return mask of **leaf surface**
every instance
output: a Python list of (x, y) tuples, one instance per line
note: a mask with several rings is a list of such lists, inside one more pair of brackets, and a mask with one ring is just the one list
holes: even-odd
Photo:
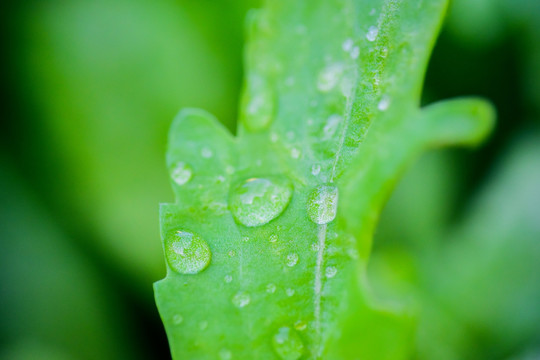
[[(268, 1), (264, 9), (252, 12), (249, 19), (249, 40), (246, 53), (246, 78), (237, 137), (233, 137), (210, 115), (200, 110), (182, 110), (171, 127), (167, 157), (177, 202), (161, 206), (161, 230), (168, 267), (167, 277), (155, 285), (157, 303), (166, 327), (173, 358), (222, 359), (238, 358), (277, 359), (393, 359), (408, 358), (414, 321), (411, 315), (372, 306), (362, 276), (369, 253), (375, 222), (391, 188), (406, 165), (425, 148), (455, 144), (476, 144), (489, 132), (494, 114), (489, 104), (477, 99), (457, 99), (419, 108), (422, 81), (428, 59), (446, 7), (446, 1), (342, 1), (334, 0), (292, 1)], [(174, 270), (176, 261), (192, 261), (200, 272), (185, 275)], [(199, 245), (201, 238), (208, 247), (211, 256)], [(371, 333), (362, 339), (358, 336), (362, 331)]]

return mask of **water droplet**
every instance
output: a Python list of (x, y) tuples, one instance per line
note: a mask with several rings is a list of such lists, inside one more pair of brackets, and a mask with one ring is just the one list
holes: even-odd
[(294, 85), (295, 83), (295, 78), (292, 76), (288, 76), (290, 77), (287, 77), (285, 81), (285, 85), (289, 87)]
[(329, 65), (322, 70), (319, 74), (317, 82), (317, 88), (322, 92), (328, 92), (334, 88), (339, 82), (342, 76), (344, 68), (342, 63), (335, 63)]
[(243, 308), (249, 304), (251, 300), (250, 295), (245, 292), (241, 291), (240, 291), (233, 296), (232, 301), (233, 305), (234, 305), (239, 308)]
[(236, 256), (236, 252), (234, 250), (230, 250), (228, 253), (229, 256), (232, 257)]
[(272, 122), (274, 115), (274, 95), (273, 91), (264, 78), (253, 74), (249, 79), (249, 98), (246, 106), (245, 123), (248, 129), (252, 131), (257, 131), (265, 129)]
[(375, 26), (370, 26), (372, 27), (369, 27), (367, 34), (366, 32), (366, 37), (368, 41), (372, 42), (375, 41), (378, 35), (378, 33), (379, 29)]
[(228, 283), (232, 282), (233, 278), (231, 275), (227, 275), (224, 277), (224, 281), (227, 283)]
[(242, 239), (242, 241), (247, 242), (251, 239), (247, 236), (243, 236)]
[(295, 322), (294, 327), (296, 330), (301, 331), (305, 330), (307, 327), (307, 323), (305, 321), (299, 320)]
[(227, 349), (223, 349), (219, 351), (219, 356), (221, 360), (228, 360), (232, 359), (232, 352)]
[(311, 193), (308, 199), (307, 210), (309, 216), (312, 221), (318, 224), (325, 224), (330, 222), (335, 219), (337, 213), (338, 195), (338, 190), (336, 186), (330, 185), (320, 185)]
[(313, 166), (312, 164), (311, 173), (314, 176), (320, 175), (319, 174), (321, 170), (321, 165), (319, 164), (314, 164)]
[(327, 140), (332, 139), (338, 127), (342, 120), (341, 116), (337, 114), (332, 114), (334, 115), (329, 116), (323, 129), (323, 135), (322, 140)]
[(319, 244), (315, 242), (311, 244), (311, 250), (317, 252), (319, 249)]
[(213, 152), (210, 148), (206, 147), (203, 147), (201, 150), (201, 156), (204, 158), (211, 158), (213, 156)]
[(291, 267), (295, 266), (298, 262), (299, 258), (298, 254), (294, 253), (292, 253), (287, 255), (287, 266)]
[(187, 164), (181, 161), (177, 162), (171, 166), (170, 171), (171, 176), (175, 183), (181, 186), (187, 183), (192, 177), (192, 168)]
[(275, 284), (271, 283), (269, 283), (268, 285), (267, 283), (266, 290), (267, 292), (272, 294), (275, 293), (275, 292), (277, 288)]
[(292, 148), (291, 151), (291, 157), (294, 159), (298, 159), (300, 155), (300, 150), (296, 148)]
[(350, 52), (353, 47), (354, 43), (354, 42), (351, 38), (347, 38), (343, 43), (342, 45), (342, 49), (346, 52)]
[(176, 325), (178, 325), (182, 323), (184, 319), (183, 320), (183, 316), (179, 314), (175, 314), (173, 317), (173, 323)]
[(369, 14), (370, 16), (374, 16), (376, 13), (376, 9), (374, 8), (372, 8)]
[(199, 324), (199, 326), (200, 330), (204, 331), (208, 326), (208, 321), (201, 321)]
[(334, 266), (330, 266), (325, 269), (325, 274), (327, 278), (332, 278), (337, 274), (337, 270)]
[(235, 168), (233, 166), (229, 165), (227, 165), (225, 169), (225, 172), (230, 175), (231, 173), (232, 175), (235, 171)]
[(195, 274), (200, 272), (206, 268), (209, 265), (211, 257), (211, 251), (206, 242), (198, 235), (186, 231), (176, 230), (169, 233), (166, 237), (165, 242), (167, 259), (170, 266), (179, 273), (184, 274)]
[(277, 331), (273, 337), (272, 340), (273, 347), (275, 351), (282, 360), (295, 360), (299, 359), (302, 355), (304, 350), (304, 345), (299, 335), (294, 330), (289, 327), (280, 327)]
[(279, 138), (277, 134), (273, 132), (271, 133), (270, 134), (270, 141), (273, 143), (277, 142)]
[(272, 234), (269, 236), (269, 240), (272, 244), (273, 243), (277, 242), (278, 238), (278, 235), (274, 234)]
[(360, 48), (357, 46), (356, 46), (350, 51), (350, 55), (352, 59), (357, 59), (359, 56), (360, 52)]
[(264, 225), (279, 216), (285, 209), (289, 203), (293, 193), (293, 188), (292, 184), (287, 178), (278, 176), (273, 176), (265, 178), (252, 178), (232, 188), (230, 196), (230, 209), (235, 219), (240, 223), (246, 226), (251, 227)]
[(295, 290), (291, 288), (287, 288), (286, 291), (286, 295), (290, 297), (294, 295), (295, 294)]
[(377, 106), (380, 111), (385, 111), (389, 108), (390, 104), (390, 97), (386, 95), (383, 95), (380, 101)]

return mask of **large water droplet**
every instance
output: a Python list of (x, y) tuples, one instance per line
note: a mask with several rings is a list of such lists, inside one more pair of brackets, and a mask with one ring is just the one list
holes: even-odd
[(180, 161), (173, 164), (170, 169), (170, 173), (172, 178), (176, 183), (177, 184), (181, 186), (185, 184), (191, 179), (192, 175), (192, 167), (187, 164), (181, 161)]
[(275, 351), (279, 356), (283, 360), (297, 360), (303, 355), (304, 345), (299, 335), (294, 330), (289, 327), (280, 327), (272, 339), (272, 343)]
[(234, 305), (239, 308), (242, 308), (246, 306), (250, 303), (251, 299), (250, 295), (246, 292), (240, 291), (233, 296), (232, 301), (233, 305)]
[(309, 216), (312, 221), (318, 224), (325, 224), (330, 222), (335, 219), (337, 211), (338, 197), (338, 190), (336, 186), (330, 185), (320, 185), (312, 192), (308, 198), (307, 211)]
[(317, 88), (322, 92), (328, 92), (334, 88), (339, 82), (343, 74), (344, 68), (343, 64), (339, 63), (335, 63), (329, 65), (322, 69), (318, 76), (317, 83)]
[(292, 184), (287, 178), (278, 176), (272, 176), (265, 178), (251, 178), (233, 188), (230, 195), (230, 209), (235, 219), (240, 223), (249, 227), (261, 226), (269, 222), (281, 214), (285, 209), (289, 203), (292, 196), (293, 190)]
[(209, 265), (211, 257), (211, 252), (207, 243), (199, 236), (190, 232), (180, 230), (176, 230), (169, 233), (166, 237), (165, 242), (167, 259), (170, 266), (176, 271), (182, 274), (195, 274), (200, 272), (206, 268)]

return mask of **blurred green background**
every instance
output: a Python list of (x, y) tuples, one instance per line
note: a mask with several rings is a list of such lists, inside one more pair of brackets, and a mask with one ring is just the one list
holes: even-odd
[[(144, 1), (140, 0), (50, 1), (2, 1), (1, 8), (3, 111), (0, 157), (0, 359), (170, 359), (165, 335), (153, 299), (152, 283), (165, 275), (158, 228), (158, 203), (173, 200), (164, 159), (167, 129), (177, 111), (185, 106), (206, 108), (234, 132), (241, 81), (245, 12), (260, 4), (255, 0)], [(428, 69), (424, 98), (425, 103), (465, 94), (481, 95), (491, 100), (500, 112), (496, 131), (482, 148), (471, 150), (439, 150), (426, 154), (405, 175), (382, 216), (369, 269), (374, 298), (391, 306), (414, 308), (418, 329), (414, 346), (414, 359), (540, 359), (540, 0), (455, 0)]]

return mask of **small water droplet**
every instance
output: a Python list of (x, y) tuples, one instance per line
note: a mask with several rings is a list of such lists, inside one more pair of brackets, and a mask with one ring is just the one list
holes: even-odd
[(344, 69), (343, 64), (339, 63), (335, 63), (329, 65), (322, 69), (318, 76), (317, 85), (318, 90), (322, 92), (328, 92), (334, 88), (339, 82), (342, 76)]
[(200, 330), (204, 331), (208, 326), (208, 321), (201, 321), (199, 324), (199, 326)]
[(233, 279), (234, 278), (230, 275), (226, 275), (224, 278), (224, 281), (227, 283), (231, 283)]
[(376, 9), (374, 8), (372, 8), (369, 14), (370, 16), (374, 16), (376, 13)]
[(289, 203), (293, 193), (292, 183), (287, 178), (279, 176), (273, 176), (265, 178), (252, 178), (232, 188), (230, 196), (230, 202), (229, 206), (234, 217), (238, 222), (246, 226), (251, 227), (264, 225), (279, 216), (285, 209)]
[(275, 284), (271, 283), (269, 283), (268, 285), (267, 283), (266, 290), (267, 292), (272, 294), (275, 293), (275, 292), (277, 288)]
[(276, 133), (272, 132), (271, 134), (270, 132), (270, 140), (273, 144), (274, 143), (278, 141), (279, 137)]
[(307, 211), (309, 216), (312, 221), (318, 224), (325, 224), (330, 222), (335, 219), (337, 213), (338, 195), (338, 190), (336, 186), (330, 185), (320, 185), (309, 195), (307, 206)]
[(302, 355), (304, 350), (304, 345), (300, 337), (295, 330), (285, 326), (278, 329), (274, 335), (272, 339), (273, 348), (278, 355), (282, 360), (295, 360), (299, 359)]
[(229, 256), (232, 257), (236, 256), (236, 251), (232, 250), (231, 249), (228, 253)]
[(378, 35), (378, 33), (379, 29), (375, 26), (370, 26), (372, 27), (369, 27), (367, 34), (366, 32), (366, 37), (368, 41), (372, 42), (375, 41)]
[(287, 255), (287, 266), (291, 267), (295, 266), (298, 262), (299, 258), (298, 254), (294, 253), (292, 253)]
[(192, 177), (192, 168), (187, 164), (181, 161), (177, 162), (171, 166), (170, 171), (171, 176), (175, 183), (181, 186), (187, 183)]
[(322, 140), (327, 140), (332, 139), (342, 120), (341, 116), (337, 114), (333, 114), (329, 116), (323, 129), (323, 135)]
[(209, 265), (211, 257), (211, 251), (206, 242), (199, 236), (190, 232), (180, 230), (176, 230), (169, 233), (166, 237), (165, 242), (167, 259), (170, 266), (179, 273), (184, 274), (195, 274), (200, 272), (206, 268)]
[(219, 351), (219, 356), (221, 360), (228, 360), (232, 359), (232, 352), (227, 349), (223, 349)]
[(232, 301), (233, 305), (234, 305), (239, 308), (242, 308), (246, 306), (250, 303), (251, 299), (250, 295), (245, 292), (241, 291), (240, 291), (233, 296)]
[(307, 323), (305, 321), (299, 320), (295, 322), (294, 327), (296, 330), (301, 331), (305, 330), (307, 327)]
[(328, 266), (325, 270), (325, 274), (327, 278), (332, 278), (337, 274), (337, 270), (336, 267), (332, 266)]
[(298, 159), (300, 156), (300, 150), (296, 148), (292, 148), (291, 151), (291, 157), (294, 159)]
[(287, 288), (286, 291), (286, 295), (290, 297), (291, 297), (295, 294), (295, 290), (291, 288)]
[(173, 323), (176, 325), (178, 325), (182, 323), (184, 319), (183, 320), (183, 316), (179, 314), (175, 314), (173, 317)]
[(315, 252), (317, 252), (319, 249), (319, 244), (315, 242), (311, 244), (311, 250)]
[(243, 236), (242, 239), (242, 241), (247, 242), (251, 239), (247, 236)]
[(201, 156), (204, 158), (211, 158), (213, 156), (213, 152), (210, 148), (206, 147), (203, 147), (201, 150)]
[(249, 76), (248, 83), (248, 96), (246, 106), (245, 119), (245, 123), (248, 129), (252, 131), (258, 131), (267, 128), (272, 121), (274, 116), (274, 110), (275, 103), (274, 92), (267, 79), (257, 74), (253, 74)]
[(293, 86), (295, 83), (295, 78), (292, 76), (288, 76), (290, 77), (287, 77), (285, 81), (285, 85), (289, 87)]
[(231, 173), (232, 175), (235, 171), (235, 168), (233, 166), (229, 165), (227, 165), (225, 169), (225, 172), (230, 175)]
[(276, 234), (272, 234), (269, 236), (269, 240), (272, 244), (273, 243), (277, 242), (278, 238), (278, 235)]
[(220, 175), (216, 177), (216, 183), (219, 183), (217, 184), (225, 182), (226, 178), (224, 176)]
[(386, 95), (383, 95), (380, 101), (377, 106), (380, 111), (385, 111), (389, 108), (390, 104), (390, 97)]
[(350, 52), (353, 47), (354, 43), (353, 39), (349, 38), (348, 38), (343, 42), (342, 47), (342, 49), (346, 52)]
[(357, 59), (359, 56), (360, 52), (360, 48), (357, 46), (356, 46), (350, 51), (350, 55), (352, 59)]
[(321, 170), (321, 165), (319, 164), (314, 164), (313, 166), (312, 164), (311, 173), (314, 176), (320, 175), (319, 174)]

